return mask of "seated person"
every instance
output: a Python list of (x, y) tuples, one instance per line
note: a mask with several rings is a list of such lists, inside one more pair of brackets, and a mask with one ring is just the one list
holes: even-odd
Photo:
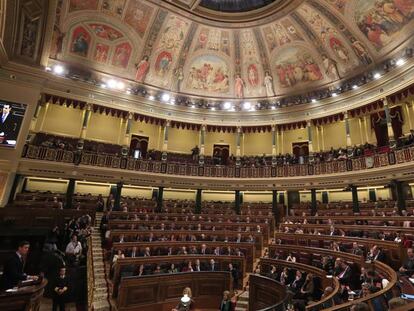
[(74, 234), (72, 237), (71, 241), (68, 244), (66, 248), (65, 252), (69, 260), (73, 262), (75, 261), (79, 261), (82, 254), (82, 247), (80, 242), (78, 241), (77, 237), (78, 236)]
[(24, 273), (24, 262), (26, 259), (30, 246), (29, 242), (23, 241), (19, 243), (17, 251), (5, 262), (4, 267), (2, 281), (2, 288), (7, 289), (13, 288), (13, 287), (17, 286), (19, 282), (29, 280), (34, 280), (34, 281), (38, 280), (38, 276), (31, 276)]
[(407, 258), (402, 266), (400, 267), (399, 272), (404, 275), (411, 277), (414, 275), (414, 253), (413, 248), (408, 248), (407, 251)]

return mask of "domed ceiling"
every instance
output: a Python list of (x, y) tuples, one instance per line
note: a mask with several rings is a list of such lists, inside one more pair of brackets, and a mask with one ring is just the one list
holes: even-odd
[[(107, 74), (158, 88), (192, 95), (219, 98), (256, 98), (295, 94), (306, 90), (318, 88), (351, 76), (383, 58), (413, 35), (414, 0), (313, 0), (291, 1), (251, 0), (182, 0), (176, 1), (144, 0), (61, 0), (58, 5), (52, 45), (50, 52), (51, 59), (88, 68), (96, 74)], [(286, 2), (290, 3), (289, 12), (280, 17), (277, 13), (271, 18), (258, 18), (245, 27), (241, 24), (215, 21), (191, 14), (191, 9), (197, 7), (235, 13), (254, 10), (261, 10), (265, 14)]]

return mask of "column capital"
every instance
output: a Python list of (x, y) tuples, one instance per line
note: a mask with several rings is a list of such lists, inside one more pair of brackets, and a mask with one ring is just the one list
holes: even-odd
[(348, 111), (345, 111), (344, 114), (344, 118), (346, 121), (349, 117)]
[(309, 127), (311, 126), (311, 120), (309, 119), (310, 120), (306, 120), (306, 126)]
[(134, 115), (134, 113), (132, 112), (128, 112), (127, 120), (128, 118), (128, 120), (132, 120), (132, 119)]
[(272, 124), (271, 127), (272, 132), (275, 132), (276, 130), (276, 124)]
[(167, 119), (164, 125), (164, 127), (169, 127), (171, 123), (171, 120)]
[(87, 103), (86, 106), (86, 110), (91, 111), (93, 107), (93, 104), (91, 103)]
[(382, 98), (382, 99), (384, 106), (389, 106), (388, 98), (386, 97)]
[(242, 127), (241, 126), (237, 126), (237, 133), (241, 134), (240, 133), (242, 132)]

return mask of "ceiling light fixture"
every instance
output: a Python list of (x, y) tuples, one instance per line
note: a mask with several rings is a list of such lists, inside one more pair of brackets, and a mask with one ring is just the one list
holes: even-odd
[(108, 86), (104, 83), (103, 82), (100, 86), (102, 87), (100, 88), (106, 88)]
[(45, 70), (49, 72), (52, 71), (52, 68), (48, 66), (44, 68), (46, 69)]
[(397, 66), (401, 66), (405, 64), (405, 60), (401, 58), (397, 60), (396, 63)]
[(333, 96), (331, 97), (337, 97), (338, 95), (338, 94), (334, 92), (335, 93), (330, 94)]
[(165, 92), (162, 96), (162, 101), (167, 102), (170, 100), (170, 95), (166, 93)]
[(243, 107), (245, 110), (249, 110), (251, 107), (251, 103), (249, 102), (245, 102), (243, 103)]
[(65, 69), (62, 65), (57, 65), (53, 66), (53, 72), (56, 74), (60, 75), (64, 73)]
[(271, 106), (271, 110), (275, 110), (277, 108), (275, 106)]
[(121, 81), (117, 81), (116, 84), (116, 88), (120, 90), (123, 90), (125, 88), (125, 84)]
[(375, 73), (373, 77), (375, 78), (373, 79), (377, 79), (381, 78), (381, 74), (379, 73)]
[(112, 89), (116, 88), (117, 86), (117, 81), (113, 79), (111, 79), (107, 81), (107, 86)]
[(358, 89), (359, 86), (357, 85), (353, 85), (352, 88), (354, 89)]
[(211, 110), (214, 111), (215, 111), (215, 107), (211, 107)]
[(195, 107), (194, 103), (192, 106), (191, 104), (191, 108), (195, 108)]
[(156, 98), (152, 95), (151, 95), (147, 98), (152, 101)]
[(311, 100), (312, 103), (316, 103), (318, 101), (315, 99), (311, 99)]
[(231, 108), (232, 108), (232, 106), (230, 102), (226, 102), (223, 104), (223, 108), (227, 110)]

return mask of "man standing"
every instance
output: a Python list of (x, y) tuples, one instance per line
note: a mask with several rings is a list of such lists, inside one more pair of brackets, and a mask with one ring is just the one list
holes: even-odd
[(19, 281), (32, 280), (38, 280), (38, 276), (31, 276), (24, 273), (24, 267), (26, 258), (29, 250), (30, 244), (28, 241), (23, 241), (19, 243), (17, 251), (6, 261), (4, 266), (3, 281), (3, 288), (8, 289), (12, 288), (18, 285)]
[(0, 119), (0, 137), (4, 139), (2, 144), (7, 144), (8, 139), (9, 140), (16, 141), (17, 139), (17, 122), (11, 111), (11, 107), (10, 104), (4, 104), (2, 108), (2, 113)]
[(65, 267), (61, 267), (59, 273), (59, 274), (55, 281), (53, 293), (53, 311), (57, 311), (58, 307), (60, 311), (65, 311), (65, 304), (66, 296), (68, 291), (69, 285), (68, 279), (66, 275), (66, 269)]

